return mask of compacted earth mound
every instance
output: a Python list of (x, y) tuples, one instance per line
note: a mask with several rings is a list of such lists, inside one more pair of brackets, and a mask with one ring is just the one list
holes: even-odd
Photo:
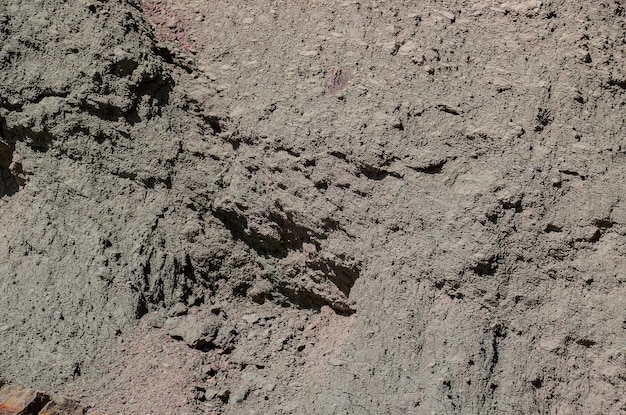
[(12, 385), (0, 390), (0, 413), (26, 413), (28, 404), (49, 413), (168, 414), (614, 414), (626, 413), (626, 94), (626, 9), (621, 1), (361, 1), (37, 0), (0, 1), (0, 378)]

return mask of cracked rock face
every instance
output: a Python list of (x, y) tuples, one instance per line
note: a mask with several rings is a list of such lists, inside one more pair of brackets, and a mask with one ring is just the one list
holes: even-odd
[(101, 411), (115, 413), (412, 413), (499, 414), (503, 413), (614, 414), (626, 411), (626, 273), (626, 225), (623, 106), (626, 101), (625, 47), (626, 11), (619, 2), (601, 1), (577, 6), (558, 1), (496, 2), (460, 1), (384, 2), (250, 2), (180, 0), (7, 1), (0, 4), (0, 233), (0, 376), (10, 382), (68, 393)]
[(0, 387), (0, 413), (9, 415), (83, 415), (88, 411), (76, 402), (68, 398), (62, 397), (52, 397), (40, 391), (18, 386), (4, 385)]

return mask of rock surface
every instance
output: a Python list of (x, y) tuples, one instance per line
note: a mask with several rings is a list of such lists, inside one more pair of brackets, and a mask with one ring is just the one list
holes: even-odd
[(512, 1), (328, 2), (156, 0), (4, 1), (0, 5), (0, 234), (0, 375), (12, 383), (65, 394), (109, 414), (377, 413), (506, 414), (617, 414), (626, 412), (626, 190), (625, 186), (626, 12), (621, 2)]
[(0, 415), (83, 415), (87, 413), (86, 409), (80, 406), (77, 402), (65, 397), (51, 397), (43, 392), (19, 386), (3, 385), (0, 389)]

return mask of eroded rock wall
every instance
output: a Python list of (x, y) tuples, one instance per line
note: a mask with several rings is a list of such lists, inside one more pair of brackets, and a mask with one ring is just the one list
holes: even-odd
[(185, 256), (177, 246), (175, 237), (167, 238), (157, 223), (166, 221), (167, 212), (176, 209), (171, 192), (174, 161), (179, 154), (181, 137), (173, 133), (177, 110), (170, 95), (174, 82), (165, 70), (138, 5), (123, 1), (103, 2), (12, 2), (0, 4), (1, 22), (0, 121), (3, 161), (0, 257), (2, 374), (20, 382), (48, 388), (56, 387), (84, 373), (97, 373), (97, 359), (108, 353), (107, 345), (133, 324), (134, 319), (145, 313), (150, 305), (172, 303), (184, 294)]
[[(142, 371), (140, 346), (158, 355), (165, 352), (148, 342), (164, 332), (196, 349), (199, 369), (187, 410), (232, 413), (582, 413), (615, 414), (625, 411), (626, 318), (624, 260), (626, 213), (624, 198), (625, 13), (621, 2), (605, 1), (574, 4), (559, 1), (497, 2), (259, 2), (145, 1), (140, 5), (130, 2), (10, 2), (0, 7), (2, 46), (0, 101), (2, 193), (0, 285), (1, 374), (13, 381), (53, 389), (81, 383), (88, 391), (90, 379), (113, 376), (105, 364), (123, 340), (134, 370)], [(146, 343), (126, 337), (147, 312)], [(146, 413), (146, 407), (124, 403), (129, 413)], [(146, 362), (147, 373), (162, 373)]]

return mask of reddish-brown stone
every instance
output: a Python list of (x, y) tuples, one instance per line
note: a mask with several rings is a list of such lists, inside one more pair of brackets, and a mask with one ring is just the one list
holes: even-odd
[(5, 385), (0, 390), (0, 415), (37, 415), (42, 408), (50, 401), (50, 397), (42, 392), (31, 389), (18, 386)]
[(77, 402), (71, 399), (63, 397), (55, 398), (46, 405), (39, 413), (39, 415), (83, 415), (86, 413), (86, 409)]
[(63, 397), (52, 397), (40, 391), (20, 386), (5, 385), (0, 388), (0, 415), (84, 415), (87, 410), (77, 402), (71, 399)]

